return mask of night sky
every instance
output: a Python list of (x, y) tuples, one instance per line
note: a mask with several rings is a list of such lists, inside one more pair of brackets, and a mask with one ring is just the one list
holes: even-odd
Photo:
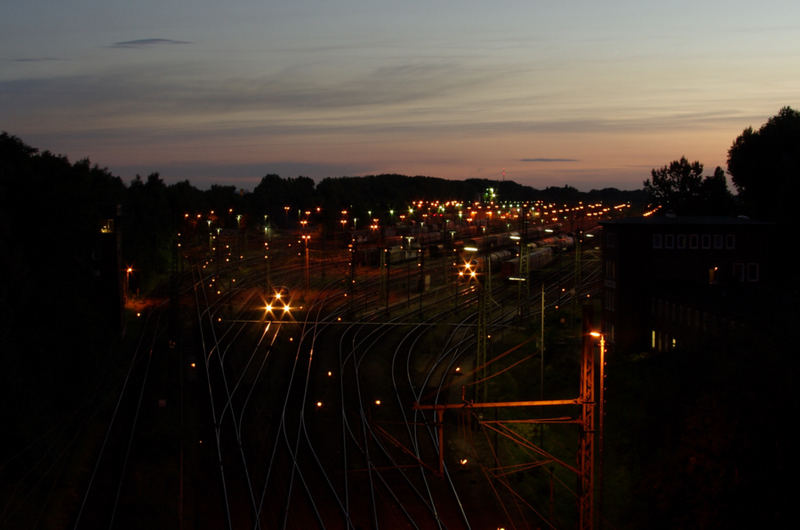
[(650, 171), (682, 156), (703, 162), (709, 175), (717, 164), (724, 167), (728, 148), (746, 126), (758, 127), (783, 106), (800, 107), (800, 2), (788, 1), (564, 1), (290, 1), (75, 0), (68, 2), (33, 0), (4, 3), (0, 26), (0, 128), (34, 146), (78, 159), (86, 157), (125, 179), (157, 170), (168, 183), (185, 179), (202, 188), (214, 182), (252, 189), (265, 173), (315, 177), (392, 173), (450, 178), (505, 178), (536, 187), (571, 185), (583, 190), (602, 187), (639, 188)]

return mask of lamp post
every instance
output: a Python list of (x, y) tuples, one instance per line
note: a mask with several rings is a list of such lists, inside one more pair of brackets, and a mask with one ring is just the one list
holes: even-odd
[(520, 319), (522, 319), (523, 315), (522, 282), (527, 280), (524, 273), (526, 272), (523, 267), (523, 259), (527, 259), (527, 256), (523, 257), (523, 249), (520, 236), (512, 234), (509, 238), (515, 242), (518, 262), (517, 270), (518, 276), (509, 279), (517, 281), (517, 314)]
[(598, 412), (599, 416), (598, 421), (598, 447), (597, 478), (597, 489), (598, 493), (597, 506), (597, 518), (601, 521), (600, 514), (602, 510), (603, 492), (603, 459), (604, 421), (604, 398), (605, 376), (605, 338), (603, 334), (599, 332), (594, 331), (589, 334), (595, 338), (599, 338), (599, 362), (600, 366), (598, 396), (598, 403), (599, 407)]
[[(411, 289), (410, 285), (411, 281), (410, 270), (410, 262), (406, 260), (407, 266), (406, 276), (407, 294), (407, 307), (410, 306), (410, 293)], [(412, 247), (411, 243), (413, 242), (414, 236), (403, 236), (407, 241), (405, 252), (404, 258), (406, 258), (408, 254)]]
[(265, 218), (264, 235), (265, 237), (264, 246), (266, 266), (266, 285), (268, 294), (272, 292), (271, 287), (270, 269), (269, 252), (270, 254), (269, 242), (271, 238), (270, 229), (269, 225), (267, 223), (267, 214), (263, 217)]
[(130, 288), (130, 277), (133, 271), (133, 268), (129, 266), (126, 270), (126, 279), (125, 286), (124, 299), (124, 303), (127, 303), (128, 296)]
[(301, 236), (304, 242), (305, 252), (305, 287), (307, 293), (310, 287), (309, 257), (309, 251), (308, 244), (311, 236), (308, 234), (304, 234)]

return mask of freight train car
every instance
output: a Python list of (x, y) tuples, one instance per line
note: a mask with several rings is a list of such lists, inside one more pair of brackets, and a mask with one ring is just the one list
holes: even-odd
[[(528, 253), (528, 267), (529, 271), (537, 270), (543, 268), (553, 260), (553, 248), (548, 246), (538, 248), (530, 249)], [(513, 257), (513, 258), (503, 261), (501, 265), (501, 273), (506, 278), (516, 276), (519, 272), (519, 257)]]

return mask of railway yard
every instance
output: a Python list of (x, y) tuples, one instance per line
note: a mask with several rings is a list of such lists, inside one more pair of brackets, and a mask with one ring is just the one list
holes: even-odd
[[(587, 244), (579, 254), (571, 241), (534, 254), (525, 282), (518, 281), (520, 244), (511, 232), (478, 249), (481, 239), (407, 247), (400, 252), (370, 250), (367, 245), (309, 251), (293, 233), (274, 238), (265, 255), (258, 242), (220, 241), (183, 252), (172, 283), (171, 295), (130, 315), (126, 343), (136, 346), (100, 395), (108, 396), (82, 436), (90, 437), (74, 502), (72, 527), (285, 528), (522, 528), (575, 526), (577, 520), (575, 458), (577, 439), (574, 406), (556, 410), (564, 425), (532, 422), (538, 413), (522, 408), (474, 408), (473, 403), (574, 398), (578, 391), (580, 342), (573, 335), (580, 307), (595, 296), (600, 272), (599, 249)], [(444, 413), (432, 409), (439, 404), (464, 404)], [(540, 354), (543, 330), (546, 356)]]

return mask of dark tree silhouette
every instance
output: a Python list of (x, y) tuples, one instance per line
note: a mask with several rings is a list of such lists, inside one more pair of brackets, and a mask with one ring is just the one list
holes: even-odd
[(105, 219), (113, 218), (125, 191), (120, 179), (84, 160), (72, 164), (64, 157), (27, 146), (17, 138), (3, 133), (0, 137), (0, 243), (0, 360), (4, 368), (0, 377), (0, 401), (2, 405), (2, 425), (14, 425), (5, 441), (13, 444), (15, 437), (24, 437), (28, 426), (43, 418), (54, 418), (82, 397), (117, 337), (119, 318), (118, 276), (113, 256), (100, 229)]
[(702, 213), (712, 215), (731, 215), (735, 213), (736, 206), (733, 195), (728, 188), (725, 172), (721, 167), (717, 166), (713, 175), (704, 178), (700, 188), (700, 198), (699, 205)]
[[(256, 217), (266, 214), (272, 219), (272, 223), (281, 226), (286, 226), (290, 219), (297, 221), (297, 210), (305, 210), (315, 206), (316, 195), (314, 182), (310, 177), (301, 177), (284, 179), (275, 174), (266, 174), (249, 197), (250, 202), (249, 209), (250, 213)], [(288, 212), (284, 211), (285, 206), (291, 207)]]
[(689, 213), (694, 210), (700, 194), (702, 179), (703, 165), (697, 161), (690, 163), (683, 157), (659, 169), (651, 169), (652, 179), (644, 180), (644, 189), (652, 204), (661, 206), (665, 210), (671, 210), (677, 213)]
[(733, 213), (734, 207), (733, 197), (728, 189), (724, 172), (721, 167), (716, 168), (714, 174), (710, 176), (702, 177), (703, 165), (697, 161), (690, 164), (684, 156), (666, 166), (651, 171), (652, 180), (647, 179), (644, 183), (644, 190), (647, 194), (651, 204), (661, 206), (665, 212), (671, 211), (678, 214), (689, 215), (729, 215)]
[(728, 170), (737, 189), (741, 200), (748, 212), (756, 218), (784, 223), (788, 222), (792, 206), (792, 202), (796, 199), (800, 182), (800, 113), (787, 106), (782, 109), (757, 131), (750, 127), (746, 129), (736, 138), (728, 152)]

